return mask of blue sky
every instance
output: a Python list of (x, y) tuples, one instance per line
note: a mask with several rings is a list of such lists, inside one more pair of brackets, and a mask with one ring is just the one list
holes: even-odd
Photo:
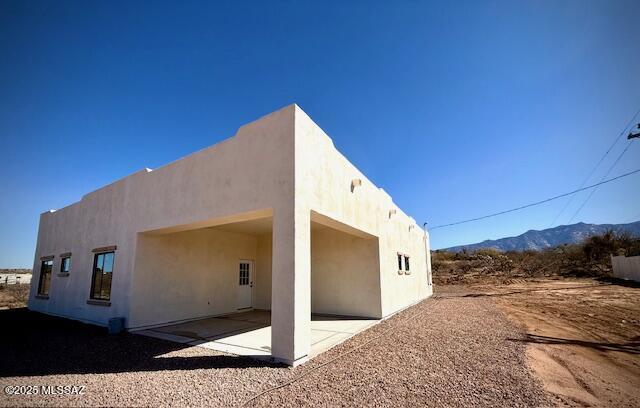
[[(38, 2), (0, 1), (0, 167), (0, 267), (31, 267), (33, 260), (39, 213), (78, 201), (83, 194), (144, 167), (154, 168), (233, 135), (239, 126), (295, 101), (332, 137), (336, 146), (375, 183), (390, 193), (399, 206), (421, 223), (442, 224), (505, 209), (576, 189), (640, 106), (640, 1), (430, 2), (175, 2)], [(560, 200), (534, 209), (431, 232), (432, 245), (436, 248), (506, 236), (548, 227), (566, 201)], [(602, 186), (573, 222), (620, 223), (640, 220), (640, 175)], [(634, 142), (611, 176), (640, 167), (640, 142)], [(621, 140), (590, 181), (598, 182), (627, 141)], [(557, 223), (567, 223), (588, 192), (576, 197)]]

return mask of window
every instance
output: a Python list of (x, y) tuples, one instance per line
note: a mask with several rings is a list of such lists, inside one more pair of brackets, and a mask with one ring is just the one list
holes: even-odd
[(409, 256), (405, 255), (404, 258), (405, 270), (406, 272), (410, 271)]
[(70, 256), (66, 256), (61, 259), (61, 264), (60, 273), (64, 274), (68, 274), (70, 272), (71, 264), (71, 258)]
[(91, 296), (90, 294), (91, 299), (100, 300), (110, 300), (110, 296), (115, 252), (106, 252), (104, 253), (97, 253), (94, 258), (93, 275), (92, 279)]
[(403, 255), (399, 253), (397, 254), (398, 266), (398, 270), (401, 271), (403, 270)]
[(239, 285), (241, 286), (248, 285), (250, 284), (249, 279), (250, 279), (249, 268), (250, 264), (249, 263), (241, 262), (239, 265)]
[(38, 295), (44, 296), (48, 296), (50, 287), (52, 269), (53, 261), (52, 259), (42, 260), (39, 280), (38, 291)]

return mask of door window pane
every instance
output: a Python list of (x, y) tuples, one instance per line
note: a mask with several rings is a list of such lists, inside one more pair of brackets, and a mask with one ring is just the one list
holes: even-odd
[(247, 263), (240, 263), (239, 266), (239, 285), (249, 285), (249, 275), (250, 271), (249, 270), (249, 264)]

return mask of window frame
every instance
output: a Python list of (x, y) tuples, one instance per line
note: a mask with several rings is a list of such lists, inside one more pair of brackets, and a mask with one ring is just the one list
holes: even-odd
[(405, 274), (409, 274), (411, 273), (410, 266), (410, 256), (406, 254), (402, 256), (404, 257), (404, 268)]
[[(94, 252), (94, 258), (92, 270), (92, 275), (90, 291), (89, 298), (92, 301), (106, 302), (110, 302), (114, 267), (115, 265), (115, 249), (111, 250), (100, 251)], [(103, 279), (105, 274), (104, 269), (104, 264), (107, 254), (112, 254), (111, 271), (107, 273), (111, 273), (111, 279), (109, 283), (108, 296), (106, 297), (102, 296), (104, 280)], [(98, 296), (95, 295), (95, 290), (98, 260), (101, 255), (102, 257), (102, 263), (100, 271), (100, 291)]]
[[(71, 255), (70, 255), (61, 256), (60, 272), (58, 273), (63, 274), (69, 274), (71, 269)], [(67, 269), (65, 269), (65, 261), (68, 261)]]
[(245, 286), (250, 285), (250, 265), (248, 262), (242, 261), (239, 264), (239, 286)]
[(399, 252), (397, 252), (397, 262), (398, 272), (399, 274), (403, 272), (404, 270), (404, 263), (403, 254)]
[[(53, 269), (53, 257), (48, 257), (46, 258), (41, 258), (41, 263), (39, 279), (37, 291), (37, 296), (40, 297), (48, 298), (49, 296), (51, 284), (51, 277)], [(47, 286), (43, 285), (44, 281), (48, 275)], [(45, 272), (45, 263), (48, 267), (48, 272)]]

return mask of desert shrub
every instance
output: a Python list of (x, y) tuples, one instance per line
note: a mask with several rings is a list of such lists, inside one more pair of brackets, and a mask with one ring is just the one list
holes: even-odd
[(583, 248), (584, 254), (589, 261), (602, 261), (607, 260), (612, 255), (618, 255), (635, 256), (640, 254), (640, 238), (635, 237), (628, 233), (615, 233), (612, 231), (608, 231), (603, 234), (591, 236), (583, 242)]
[(437, 250), (432, 252), (432, 260), (443, 261), (450, 261), (455, 259), (456, 257), (456, 253), (448, 251), (441, 250)]
[(635, 240), (626, 250), (626, 256), (640, 256), (640, 238), (639, 240)]
[(8, 308), (25, 307), (27, 304), (28, 298), (30, 285), (28, 284), (13, 284), (9, 285), (0, 285), (0, 307), (10, 307)]
[(496, 249), (492, 248), (481, 248), (483, 249), (478, 249), (473, 252), (476, 255), (488, 256), (494, 258), (498, 258), (503, 255), (501, 252)]
[(612, 231), (608, 231), (603, 234), (590, 237), (583, 243), (583, 250), (585, 255), (588, 260), (593, 261), (601, 260), (614, 252), (616, 248), (615, 238)]
[(634, 236), (627, 232), (623, 232), (615, 235), (615, 240), (617, 244), (617, 249), (618, 253), (622, 252), (623, 255), (630, 256), (640, 256), (640, 237)]
[(440, 284), (467, 283), (486, 281), (488, 277), (496, 283), (507, 282), (514, 278), (565, 276), (610, 276), (611, 270), (610, 255), (623, 254), (629, 256), (640, 255), (640, 238), (625, 234), (618, 234), (608, 231), (607, 233), (590, 237), (580, 244), (566, 244), (539, 251), (528, 250), (524, 251), (510, 251), (502, 253), (493, 249), (486, 249), (453, 253), (445, 251), (435, 251), (431, 254), (435, 282)]
[(15, 284), (8, 288), (16, 304), (22, 305), (26, 305), (27, 301), (28, 301), (30, 285), (26, 284)]

